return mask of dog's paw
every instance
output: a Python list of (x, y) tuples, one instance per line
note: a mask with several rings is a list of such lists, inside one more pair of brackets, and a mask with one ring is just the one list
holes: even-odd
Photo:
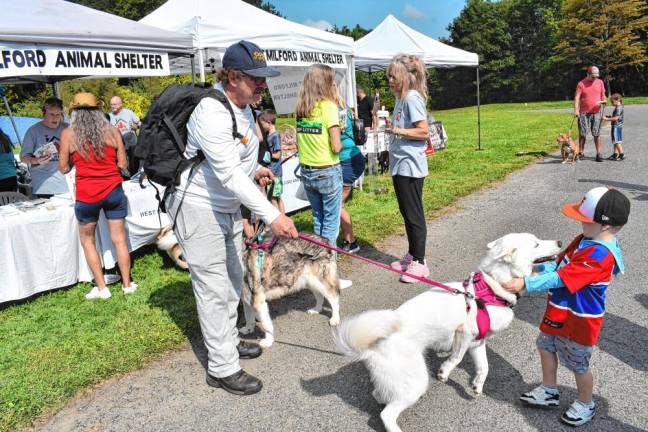
[(274, 338), (270, 336), (268, 336), (261, 340), (260, 339), (259, 345), (263, 348), (267, 348), (271, 347), (274, 341)]
[(442, 369), (440, 369), (437, 373), (437, 379), (442, 382), (444, 383), (447, 382), (449, 375), (450, 374), (446, 372)]
[(340, 324), (340, 318), (338, 317), (333, 317), (329, 319), (329, 325), (332, 326), (336, 326)]
[(475, 378), (472, 382), (472, 389), (475, 394), (476, 395), (480, 395), (484, 392), (483, 391), (484, 382), (477, 378)]
[(248, 335), (253, 333), (255, 329), (255, 327), (254, 326), (250, 327), (246, 326), (239, 329), (239, 333), (242, 335)]
[(321, 313), (322, 309), (323, 308), (311, 308), (307, 310), (307, 313), (311, 315), (316, 315)]

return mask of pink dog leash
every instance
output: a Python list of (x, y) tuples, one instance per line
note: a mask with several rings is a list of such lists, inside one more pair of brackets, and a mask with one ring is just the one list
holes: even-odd
[(324, 248), (335, 251), (370, 264), (399, 274), (404, 275), (425, 283), (442, 289), (456, 295), (460, 294), (464, 295), (467, 299), (474, 299), (474, 297), (471, 293), (450, 287), (446, 285), (424, 277), (420, 277), (400, 270), (395, 269), (387, 265), (343, 250), (337, 247), (313, 238), (299, 232), (298, 238), (305, 241), (312, 243)]

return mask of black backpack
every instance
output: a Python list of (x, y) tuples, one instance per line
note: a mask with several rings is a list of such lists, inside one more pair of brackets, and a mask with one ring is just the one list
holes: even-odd
[(362, 119), (358, 118), (352, 120), (353, 128), (353, 136), (355, 144), (358, 146), (364, 145), (366, 143), (367, 137), (364, 122)]
[(134, 152), (135, 156), (143, 161), (144, 172), (149, 179), (168, 188), (174, 189), (180, 183), (180, 174), (190, 166), (195, 166), (204, 160), (204, 154), (199, 150), (193, 158), (188, 159), (184, 157), (187, 137), (187, 124), (192, 113), (201, 100), (206, 97), (211, 97), (222, 103), (229, 112), (232, 118), (234, 138), (244, 138), (238, 133), (236, 122), (232, 108), (228, 100), (224, 94), (214, 88), (191, 84), (174, 84), (169, 86), (155, 99), (143, 121)]

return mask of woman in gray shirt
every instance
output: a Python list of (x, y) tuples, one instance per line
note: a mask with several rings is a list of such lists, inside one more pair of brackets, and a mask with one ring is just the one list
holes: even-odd
[[(392, 121), (392, 130), (393, 138), (389, 146), (390, 170), (400, 211), (404, 219), (409, 249), (402, 259), (391, 264), (393, 268), (421, 277), (429, 277), (429, 270), (425, 261), (426, 223), (422, 199), (424, 178), (428, 175), (427, 159), (425, 153), (426, 143), (429, 138), (426, 104), (427, 94), (425, 66), (422, 61), (413, 55), (400, 54), (394, 57), (387, 70), (390, 88), (396, 99)], [(413, 283), (418, 280), (402, 274), (400, 282)]]

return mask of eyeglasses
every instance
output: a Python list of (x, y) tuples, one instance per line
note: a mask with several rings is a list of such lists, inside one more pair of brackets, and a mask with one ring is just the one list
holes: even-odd
[(254, 82), (256, 86), (259, 86), (265, 83), (266, 78), (264, 77), (257, 77), (249, 75), (245, 73), (242, 73), (242, 75), (250, 79)]

